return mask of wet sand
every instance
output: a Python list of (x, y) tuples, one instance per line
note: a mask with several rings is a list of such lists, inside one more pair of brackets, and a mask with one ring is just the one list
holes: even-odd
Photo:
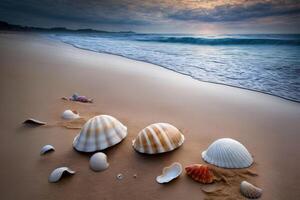
[[(300, 104), (264, 94), (221, 85), (201, 82), (154, 65), (117, 56), (86, 51), (36, 35), (14, 34), (1, 34), (0, 36), (0, 76), (1, 98), (0, 108), (1, 138), (0, 142), (1, 172), (0, 194), (2, 199), (132, 199), (154, 200), (163, 199), (242, 199), (236, 185), (230, 188), (229, 195), (218, 197), (209, 197), (200, 189), (204, 186), (193, 181), (183, 173), (179, 178), (166, 185), (156, 184), (155, 177), (161, 173), (162, 168), (176, 161), (184, 166), (196, 163), (204, 163), (200, 155), (214, 140), (224, 137), (230, 137), (243, 143), (254, 157), (255, 163), (250, 169), (255, 171), (259, 176), (247, 176), (243, 178), (264, 189), (262, 199), (300, 199), (300, 153), (299, 149), (300, 135)], [(108, 114), (117, 118), (128, 127), (128, 137), (119, 145), (104, 151), (107, 155), (110, 166), (106, 171), (96, 173), (89, 169), (88, 161), (90, 154), (77, 153), (72, 147), (72, 142), (79, 129), (64, 128), (60, 116), (65, 109), (76, 109), (85, 119), (98, 114)], [(151, 156), (136, 153), (131, 146), (131, 141), (143, 127), (155, 122), (167, 122), (176, 126), (184, 133), (186, 140), (182, 147), (170, 153)], [(68, 166), (76, 171), (76, 175), (66, 178), (55, 184), (48, 183), (48, 176), (53, 169), (62, 166)], [(61, 97), (70, 95), (75, 92), (94, 98), (95, 102), (90, 104), (62, 101)], [(49, 126), (33, 128), (22, 125), (23, 120), (32, 117), (48, 122)], [(45, 156), (39, 156), (40, 148), (46, 144), (52, 144), (57, 150)], [(118, 173), (122, 173), (125, 179), (119, 180), (115, 179)], [(137, 173), (137, 178), (132, 177)]]

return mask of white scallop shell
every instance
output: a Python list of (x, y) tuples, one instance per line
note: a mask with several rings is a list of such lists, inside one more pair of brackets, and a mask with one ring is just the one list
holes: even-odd
[(62, 114), (62, 118), (65, 119), (69, 120), (76, 119), (80, 117), (79, 114), (71, 110), (65, 110)]
[(75, 171), (74, 171), (67, 167), (59, 167), (61, 168), (57, 168), (54, 170), (52, 172), (49, 176), (48, 180), (50, 181), (48, 182), (53, 182), (51, 183), (57, 182), (62, 178), (64, 174), (68, 174), (72, 175), (75, 174)]
[(135, 150), (141, 153), (152, 154), (168, 152), (173, 150), (179, 147), (183, 144), (184, 140), (184, 136), (177, 128), (170, 124), (166, 123), (156, 123), (148, 126), (139, 132), (138, 136), (132, 141), (132, 144)]
[(74, 139), (73, 143), (73, 147), (77, 150), (83, 152), (92, 152), (105, 149), (114, 145), (122, 141), (127, 135), (127, 127), (120, 122), (112, 116), (104, 115), (100, 115), (92, 118), (87, 121), (81, 130), (81, 131)]
[(45, 154), (51, 151), (54, 151), (56, 149), (51, 145), (46, 145), (44, 146), (43, 146), (40, 152), (41, 155)]
[(261, 197), (262, 193), (262, 189), (259, 188), (253, 185), (246, 181), (242, 181), (240, 186), (240, 190), (242, 194), (246, 197), (251, 199), (255, 199)]
[(95, 153), (90, 159), (90, 162), (89, 163), (92, 170), (97, 171), (101, 171), (107, 169), (109, 167), (109, 163), (107, 161), (107, 157), (104, 153), (100, 152), (97, 152), (99, 153)]
[(217, 140), (210, 145), (206, 151), (202, 152), (202, 158), (207, 162), (216, 166), (226, 168), (244, 168), (248, 167), (253, 163), (253, 159), (251, 155), (248, 151), (242, 144), (235, 140), (228, 138), (223, 138)]
[(164, 168), (162, 173), (161, 175), (156, 177), (156, 181), (161, 184), (163, 183), (167, 183), (176, 178), (179, 177), (182, 172), (182, 165), (180, 163), (176, 162), (171, 165), (167, 167)]

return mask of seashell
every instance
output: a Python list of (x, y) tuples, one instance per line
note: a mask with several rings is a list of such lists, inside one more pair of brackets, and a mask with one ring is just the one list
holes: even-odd
[(139, 132), (138, 136), (132, 142), (133, 148), (137, 151), (141, 153), (152, 154), (168, 152), (173, 150), (179, 147), (183, 144), (184, 140), (184, 136), (177, 128), (170, 124), (166, 123), (156, 123), (151, 125), (150, 125), (145, 128)]
[(211, 183), (214, 181), (214, 175), (210, 168), (206, 165), (198, 164), (195, 164), (188, 166), (185, 168), (187, 175), (188, 175), (194, 180), (198, 182), (206, 184)]
[(79, 134), (75, 137), (73, 142), (73, 146), (77, 151), (86, 152), (92, 152), (105, 149), (114, 145), (122, 141), (127, 135), (127, 127), (120, 122), (112, 116), (104, 115), (100, 115), (92, 118), (87, 121), (84, 125)]
[(180, 163), (176, 162), (169, 166), (164, 168), (162, 173), (161, 175), (156, 177), (156, 181), (159, 183), (167, 183), (176, 178), (179, 177), (182, 172), (182, 167)]
[(51, 145), (46, 145), (44, 146), (43, 146), (40, 152), (41, 155), (45, 154), (51, 151), (55, 151), (55, 148)]
[(95, 153), (90, 159), (90, 163), (89, 161), (91, 169), (95, 171), (100, 171), (104, 170), (108, 168), (109, 164), (107, 161), (107, 156), (103, 153), (101, 152), (97, 152), (99, 153)]
[(67, 110), (65, 110), (62, 114), (62, 118), (65, 119), (70, 120), (80, 118), (80, 117), (77, 111)]
[(207, 162), (216, 166), (226, 168), (245, 168), (250, 166), (253, 162), (252, 156), (251, 155), (248, 151), (242, 144), (237, 141), (230, 138), (223, 138), (217, 140), (210, 145), (206, 151), (202, 152), (202, 158)]
[(67, 167), (59, 167), (61, 168), (57, 168), (54, 170), (52, 172), (49, 176), (49, 179), (48, 177), (49, 182), (54, 183), (54, 182), (58, 182), (63, 176), (68, 174), (71, 175), (75, 174), (75, 171), (74, 171)]
[(22, 123), (26, 124), (39, 126), (42, 125), (46, 125), (46, 122), (45, 122), (31, 118), (30, 118), (26, 120)]
[(242, 181), (240, 185), (240, 190), (242, 194), (246, 197), (251, 199), (255, 199), (261, 197), (262, 193), (262, 189), (257, 187), (246, 181)]
[(124, 176), (122, 175), (124, 174), (119, 173), (116, 178), (119, 180), (122, 180)]

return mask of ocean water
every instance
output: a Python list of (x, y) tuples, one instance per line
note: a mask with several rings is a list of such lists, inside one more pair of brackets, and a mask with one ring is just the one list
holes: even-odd
[(197, 80), (229, 85), (262, 92), (300, 102), (300, 35), (197, 35), (157, 34), (114, 33), (85, 33), (67, 34), (57, 33), (50, 36), (73, 46), (93, 51), (114, 54), (159, 65), (166, 68), (192, 77)]

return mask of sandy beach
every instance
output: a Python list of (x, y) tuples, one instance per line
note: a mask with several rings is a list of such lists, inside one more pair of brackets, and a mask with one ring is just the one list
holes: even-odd
[[(158, 184), (154, 179), (161, 174), (162, 168), (176, 161), (184, 166), (196, 163), (204, 163), (200, 154), (214, 141), (219, 138), (228, 137), (238, 140), (245, 145), (254, 158), (255, 164), (251, 167), (259, 176), (245, 178), (263, 189), (262, 199), (270, 199), (275, 200), (300, 198), (300, 153), (299, 149), (300, 135), (300, 104), (269, 95), (227, 86), (201, 82), (158, 66), (117, 56), (81, 50), (66, 44), (48, 39), (44, 36), (28, 34), (0, 33), (0, 58), (1, 62), (0, 73), (1, 100), (0, 107), (1, 137), (0, 146), (1, 168), (1, 179), (0, 187), (1, 199), (7, 200), (14, 199), (87, 199), (122, 199), (126, 200), (143, 199), (147, 200), (170, 199), (181, 199), (192, 200), (209, 198), (201, 189), (199, 185), (183, 173), (177, 180), (165, 185)], [(107, 154), (110, 167), (106, 170), (97, 174), (90, 169), (88, 163), (90, 155), (76, 152), (72, 146), (73, 139), (80, 129), (69, 129), (62, 126), (61, 113), (67, 109), (75, 109), (86, 119), (99, 114), (107, 114), (115, 117), (128, 127), (128, 135), (122, 143), (103, 152)], [(136, 153), (130, 143), (142, 128), (156, 122), (169, 122), (182, 131), (186, 139), (182, 147), (170, 153), (150, 156)], [(53, 169), (62, 166), (68, 166), (77, 172), (74, 176), (66, 178), (55, 184), (48, 182), (48, 177)], [(74, 91), (93, 98), (95, 103), (89, 104), (64, 101), (60, 97), (73, 95)], [(34, 128), (24, 126), (21, 122), (30, 117), (48, 122), (47, 126)], [(43, 157), (38, 154), (44, 144), (52, 144), (57, 150)], [(217, 199), (243, 199), (236, 186), (232, 186), (231, 194)], [(125, 177), (121, 180), (115, 179), (118, 173), (122, 173)], [(137, 178), (132, 177), (137, 173)]]

